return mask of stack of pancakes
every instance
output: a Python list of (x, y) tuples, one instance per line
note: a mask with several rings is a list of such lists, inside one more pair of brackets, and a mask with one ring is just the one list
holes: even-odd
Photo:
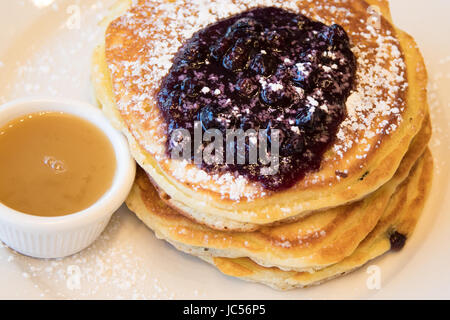
[[(142, 0), (133, 2), (121, 0), (112, 10), (111, 16), (104, 21), (107, 27), (105, 42), (95, 50), (93, 62), (93, 81), (98, 99), (106, 115), (127, 137), (134, 156), (140, 167), (126, 205), (158, 236), (180, 250), (199, 257), (215, 266), (225, 274), (283, 289), (313, 285), (349, 272), (391, 249), (400, 250), (413, 231), (431, 185), (433, 162), (427, 146), (431, 133), (426, 94), (427, 76), (422, 57), (413, 39), (393, 26), (387, 2), (380, 0), (359, 0), (335, 1), (332, 6), (325, 0), (306, 1), (257, 0), (250, 3), (239, 0), (231, 1)], [(167, 126), (157, 105), (156, 98), (161, 81), (171, 67), (171, 60), (185, 40), (195, 32), (209, 24), (257, 6), (276, 6), (300, 13), (329, 25), (336, 23), (341, 25), (349, 36), (358, 66), (356, 86), (346, 103), (347, 116), (341, 125), (335, 141), (325, 154), (319, 170), (309, 173), (288, 190), (270, 191), (242, 176), (230, 174), (211, 174), (190, 163), (169, 158), (166, 151)]]

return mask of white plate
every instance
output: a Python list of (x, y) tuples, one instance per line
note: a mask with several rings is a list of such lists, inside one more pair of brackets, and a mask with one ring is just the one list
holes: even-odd
[[(107, 230), (95, 244), (80, 254), (61, 260), (38, 260), (22, 256), (0, 245), (0, 298), (145, 298), (272, 299), (363, 298), (450, 298), (450, 195), (448, 185), (450, 168), (448, 164), (450, 140), (448, 133), (450, 85), (450, 21), (448, 17), (450, 2), (443, 0), (424, 1), (418, 0), (392, 0), (392, 12), (397, 25), (413, 35), (419, 43), (426, 60), (430, 77), (430, 100), (434, 130), (431, 145), (436, 164), (433, 190), (417, 229), (403, 251), (380, 258), (368, 264), (378, 266), (381, 271), (381, 289), (370, 290), (366, 283), (369, 276), (367, 266), (352, 274), (316, 287), (285, 292), (278, 292), (261, 285), (253, 284), (224, 276), (209, 265), (175, 250), (158, 239), (124, 207), (117, 212)], [(92, 49), (101, 38), (103, 32), (96, 24), (106, 14), (108, 7), (115, 0), (56, 0), (0, 0), (0, 103), (16, 98), (36, 95), (65, 97), (95, 102), (90, 83), (90, 62)]]

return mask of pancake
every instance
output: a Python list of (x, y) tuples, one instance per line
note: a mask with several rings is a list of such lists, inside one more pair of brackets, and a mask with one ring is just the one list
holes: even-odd
[[(316, 211), (339, 206), (359, 200), (372, 193), (391, 180), (421, 126), (427, 112), (426, 88), (427, 76), (422, 57), (413, 39), (391, 24), (387, 2), (355, 0), (329, 5), (327, 1), (319, 0), (312, 5), (306, 1), (253, 1), (250, 6), (243, 1), (210, 1), (203, 3), (184, 1), (141, 1), (120, 16), (122, 10), (116, 10), (107, 21), (111, 21), (105, 36), (105, 44), (96, 49), (94, 56), (93, 80), (99, 102), (114, 124), (127, 136), (133, 155), (139, 164), (148, 174), (163, 200), (187, 217), (217, 230), (252, 231), (267, 225), (300, 219)], [(319, 171), (310, 173), (288, 190), (270, 191), (242, 176), (236, 178), (229, 174), (213, 176), (193, 165), (168, 158), (166, 151), (166, 125), (156, 104), (155, 97), (163, 77), (171, 66), (171, 60), (182, 43), (196, 31), (219, 19), (259, 5), (274, 5), (298, 12), (327, 24), (338, 23), (346, 30), (353, 45), (352, 49), (358, 60), (357, 83), (354, 91), (347, 101), (347, 116), (341, 125), (334, 144), (325, 154)], [(379, 28), (375, 28), (366, 22), (373, 18), (368, 4), (378, 4), (383, 14)]]
[(259, 264), (268, 267), (275, 266), (284, 270), (307, 271), (311, 272), (336, 263), (351, 255), (362, 241), (377, 225), (397, 187), (405, 180), (416, 161), (423, 154), (431, 135), (431, 128), (428, 116), (423, 127), (407, 153), (393, 178), (379, 189), (364, 199), (354, 203), (322, 211), (294, 222), (272, 227), (264, 227), (254, 232), (240, 232), (218, 231), (192, 221), (166, 205), (160, 198), (143, 170), (138, 171), (134, 186), (126, 202), (127, 206), (150, 228), (155, 231), (158, 238), (166, 240), (178, 248), (190, 254), (202, 256), (235, 258), (248, 257)]
[[(405, 238), (410, 238), (419, 219), (427, 196), (431, 188), (433, 165), (431, 153), (428, 149), (424, 155), (417, 163), (410, 176), (399, 188), (392, 198), (387, 209), (374, 229), (360, 244), (352, 255), (333, 265), (313, 273), (305, 272), (283, 271), (277, 268), (264, 268), (248, 258), (239, 258), (233, 259), (201, 255), (200, 258), (212, 264), (225, 274), (231, 276), (254, 282), (262, 283), (276, 289), (284, 290), (322, 284), (326, 281), (351, 272), (359, 268), (371, 260), (386, 253), (392, 249), (392, 236), (399, 234)], [(179, 248), (181, 250), (188, 252), (188, 248)]]
[[(210, 251), (200, 251), (184, 243), (170, 241), (176, 248), (187, 253), (195, 255), (217, 267), (224, 274), (250, 281), (264, 284), (276, 289), (284, 290), (321, 284), (326, 281), (348, 273), (362, 266), (369, 261), (389, 251), (401, 248), (405, 242), (396, 243), (393, 235), (400, 235), (401, 242), (410, 238), (419, 218), (431, 186), (433, 164), (431, 152), (427, 149), (424, 154), (416, 163), (410, 175), (398, 188), (390, 200), (386, 209), (375, 227), (350, 255), (338, 262), (322, 269), (299, 272), (295, 271), (288, 271), (275, 267), (265, 267), (246, 257), (238, 258), (217, 257)], [(160, 202), (154, 204), (154, 208), (159, 205), (166, 206)]]

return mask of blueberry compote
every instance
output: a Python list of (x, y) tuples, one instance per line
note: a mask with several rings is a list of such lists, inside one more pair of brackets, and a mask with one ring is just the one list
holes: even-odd
[[(356, 60), (350, 48), (349, 38), (342, 27), (335, 24), (330, 26), (311, 20), (305, 16), (274, 7), (260, 7), (231, 17), (208, 26), (194, 34), (181, 48), (175, 57), (169, 73), (163, 80), (158, 96), (158, 105), (168, 125), (169, 137), (176, 128), (185, 128), (194, 136), (194, 121), (201, 121), (203, 131), (211, 128), (220, 130), (225, 138), (226, 129), (241, 129), (270, 130), (275, 128), (279, 130), (279, 169), (276, 175), (261, 175), (262, 163), (252, 164), (219, 164), (209, 165), (203, 162), (200, 166), (211, 173), (236, 172), (253, 181), (259, 181), (269, 190), (286, 189), (304, 177), (307, 172), (318, 170), (324, 153), (333, 141), (346, 113), (345, 102), (353, 86), (356, 70)], [(168, 138), (167, 150), (171, 152), (171, 144)]]

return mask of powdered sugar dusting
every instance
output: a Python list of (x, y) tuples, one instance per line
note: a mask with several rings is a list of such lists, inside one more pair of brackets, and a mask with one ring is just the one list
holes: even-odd
[(67, 258), (50, 260), (44, 259), (38, 260), (23, 256), (9, 249), (7, 262), (14, 263), (23, 266), (22, 276), (36, 283), (36, 287), (42, 291), (42, 297), (55, 298), (69, 298), (75, 294), (80, 298), (91, 298), (99, 296), (105, 299), (172, 299), (176, 296), (166, 288), (144, 263), (144, 259), (136, 253), (134, 246), (126, 241), (119, 246), (110, 245), (114, 238), (120, 237), (120, 227), (123, 222), (120, 216), (115, 215), (105, 231), (94, 244), (81, 252)]

